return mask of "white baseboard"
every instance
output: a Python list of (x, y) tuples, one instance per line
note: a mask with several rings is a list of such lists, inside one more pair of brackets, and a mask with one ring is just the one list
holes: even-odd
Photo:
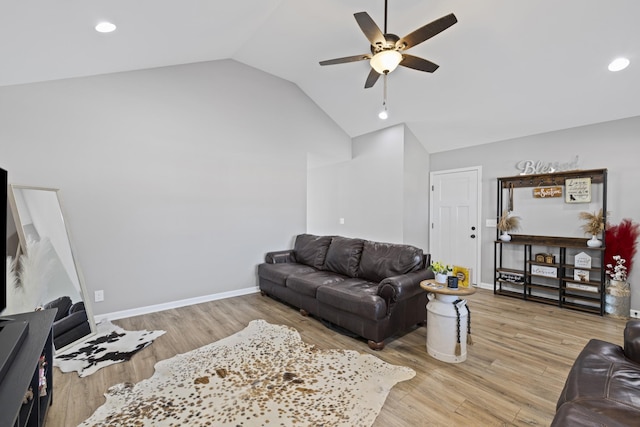
[(494, 288), (493, 284), (484, 283), (483, 283), (476, 284), (476, 287), (482, 289), (493, 290)]
[(97, 315), (93, 316), (97, 324), (103, 320), (114, 320), (162, 311), (201, 303), (223, 299), (250, 294), (260, 292), (258, 286), (242, 289), (192, 298), (174, 301), (167, 303), (159, 304), (132, 309)]

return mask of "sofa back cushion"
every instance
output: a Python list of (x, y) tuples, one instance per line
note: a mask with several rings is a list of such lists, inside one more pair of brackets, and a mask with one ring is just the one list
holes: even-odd
[(309, 234), (302, 234), (297, 236), (294, 247), (294, 254), (297, 262), (303, 264), (319, 269), (324, 265), (327, 252), (329, 245), (331, 242), (331, 236), (317, 236)]
[(324, 269), (350, 277), (357, 277), (364, 240), (358, 239), (336, 236), (332, 238), (326, 257)]
[(386, 278), (408, 273), (423, 268), (423, 252), (421, 249), (408, 245), (395, 244), (365, 241), (363, 246), (363, 250), (359, 268), (358, 276), (374, 281), (379, 282)]

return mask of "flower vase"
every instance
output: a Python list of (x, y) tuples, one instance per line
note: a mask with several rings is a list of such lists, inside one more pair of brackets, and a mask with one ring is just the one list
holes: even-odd
[(499, 239), (506, 242), (511, 241), (511, 237), (508, 233), (507, 231), (502, 231), (504, 232), (500, 235)]
[(630, 285), (625, 281), (613, 280), (612, 278), (607, 285), (605, 291), (605, 312), (608, 316), (621, 319), (625, 319), (629, 318), (630, 312)]
[(599, 247), (603, 244), (602, 243), (599, 239), (597, 239), (596, 235), (592, 235), (592, 238), (587, 241), (587, 246), (590, 247)]
[(435, 279), (437, 283), (442, 284), (446, 284), (447, 282), (447, 274), (439, 273), (438, 273), (435, 275)]

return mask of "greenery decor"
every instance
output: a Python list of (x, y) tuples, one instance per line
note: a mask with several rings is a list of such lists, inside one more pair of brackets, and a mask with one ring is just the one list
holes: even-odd
[(504, 210), (502, 215), (497, 224), (498, 230), (505, 232), (514, 231), (519, 229), (520, 225), (520, 217), (511, 215), (511, 213), (506, 210)]
[(629, 219), (623, 219), (620, 224), (612, 226), (608, 224), (605, 234), (605, 241), (606, 245), (605, 252), (605, 264), (608, 269), (607, 274), (612, 278), (617, 272), (620, 277), (624, 272), (624, 281), (630, 273), (633, 265), (633, 260), (637, 250), (637, 240), (640, 234), (640, 225)]
[(579, 219), (581, 220), (586, 221), (581, 227), (585, 233), (594, 236), (596, 236), (602, 232), (605, 228), (603, 213), (602, 208), (597, 212), (592, 213), (590, 212), (579, 212)]
[(436, 274), (445, 274), (445, 275), (452, 271), (452, 266), (444, 264), (438, 261), (431, 263), (431, 267), (432, 271)]

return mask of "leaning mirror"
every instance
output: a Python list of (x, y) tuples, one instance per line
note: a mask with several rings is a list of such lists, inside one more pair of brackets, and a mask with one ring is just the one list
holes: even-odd
[(31, 311), (40, 307), (58, 309), (53, 328), (54, 348), (58, 351), (95, 333), (95, 323), (81, 273), (74, 255), (68, 227), (64, 217), (57, 189), (11, 185), (9, 199), (19, 238), (16, 273), (19, 279), (13, 292), (8, 292), (7, 308), (17, 312)]

